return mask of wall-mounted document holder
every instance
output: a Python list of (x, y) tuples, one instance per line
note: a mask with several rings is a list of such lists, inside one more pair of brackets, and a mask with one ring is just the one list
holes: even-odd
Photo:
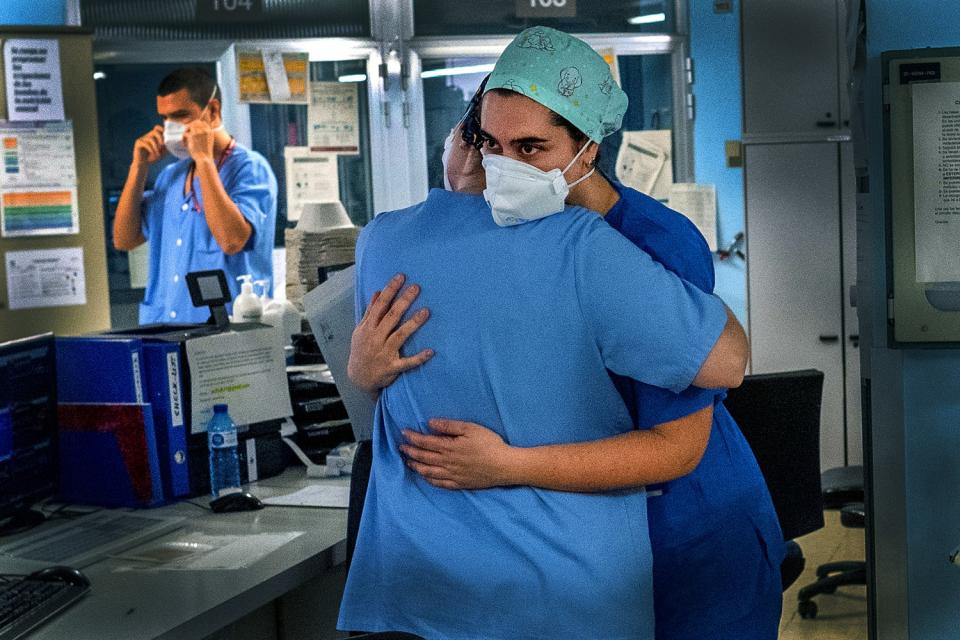
[(960, 346), (960, 48), (926, 49), (885, 52), (882, 57), (885, 148), (885, 189), (887, 229), (887, 274), (889, 341), (892, 346), (933, 343), (939, 346)]

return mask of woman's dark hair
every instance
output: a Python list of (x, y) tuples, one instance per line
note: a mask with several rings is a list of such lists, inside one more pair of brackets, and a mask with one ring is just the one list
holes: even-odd
[[(556, 126), (564, 128), (575, 144), (578, 150), (588, 142), (589, 137), (565, 118), (555, 112), (552, 112), (552, 123)], [(595, 168), (599, 163), (601, 146), (598, 142), (597, 147), (597, 152), (592, 164)]]

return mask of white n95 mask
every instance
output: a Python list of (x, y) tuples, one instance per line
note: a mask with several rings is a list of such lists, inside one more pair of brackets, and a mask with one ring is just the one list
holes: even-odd
[(486, 155), (481, 162), (486, 174), (486, 188), (482, 194), (491, 209), (494, 220), (499, 226), (511, 226), (543, 218), (563, 211), (570, 188), (594, 174), (594, 168), (573, 183), (568, 184), (564, 176), (590, 144), (589, 140), (565, 168), (543, 171), (526, 163), (500, 155)]
[[(183, 141), (183, 136), (188, 125), (183, 123), (165, 119), (163, 136), (164, 140), (164, 144), (168, 152), (175, 157), (182, 160), (190, 158), (190, 154)], [(201, 112), (199, 117), (203, 116), (217, 92), (217, 88), (215, 84), (214, 89)], [(222, 130), (225, 126), (221, 125), (212, 129), (214, 131)]]
[(186, 129), (186, 125), (182, 123), (167, 119), (164, 123), (164, 129), (163, 134), (165, 147), (170, 154), (179, 159), (186, 159), (190, 157), (190, 153), (183, 142), (183, 136)]
[[(188, 125), (183, 123), (170, 120), (164, 121), (164, 130), (163, 134), (165, 147), (171, 155), (181, 160), (190, 158), (190, 153), (183, 141), (183, 136)], [(221, 130), (225, 127), (221, 125), (210, 130), (217, 131)]]

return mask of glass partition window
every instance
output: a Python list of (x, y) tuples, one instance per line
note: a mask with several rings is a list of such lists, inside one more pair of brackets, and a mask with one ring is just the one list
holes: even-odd
[(482, 5), (482, 11), (477, 11), (477, 3), (471, 0), (413, 0), (414, 10), (415, 36), (432, 36), (510, 34), (517, 33), (530, 26), (543, 25), (574, 33), (672, 33), (676, 31), (675, 0), (487, 0)]
[[(213, 75), (217, 74), (215, 65), (208, 63), (179, 63), (175, 64), (107, 64), (96, 66), (94, 77), (96, 82), (98, 127), (100, 147), (105, 229), (112, 326), (135, 326), (137, 322), (137, 307), (143, 297), (146, 280), (146, 248), (142, 247), (134, 252), (117, 251), (113, 246), (112, 231), (117, 203), (130, 167), (134, 141), (162, 122), (157, 113), (156, 90), (160, 82), (168, 73), (181, 66), (202, 66)], [(147, 180), (147, 189), (151, 188), (160, 170), (175, 159), (167, 155), (151, 167)]]
[(442, 157), (444, 142), (451, 129), (464, 115), (470, 100), (484, 78), (492, 69), (495, 62), (493, 58), (457, 58), (453, 59), (424, 60), (422, 76), (424, 96), (424, 109), (429, 188), (443, 188)]
[[(369, 151), (369, 130), (366, 70), (366, 60), (310, 62), (310, 81), (347, 82), (357, 85), (359, 119), (360, 153), (356, 155), (338, 155), (338, 169), (340, 199), (354, 223), (360, 227), (373, 217), (372, 181)], [(276, 245), (283, 246), (283, 229), (288, 228), (287, 201), (284, 150), (286, 146), (307, 146), (308, 110), (306, 105), (250, 104), (250, 118), (253, 148), (267, 158), (277, 178), (279, 188)]]

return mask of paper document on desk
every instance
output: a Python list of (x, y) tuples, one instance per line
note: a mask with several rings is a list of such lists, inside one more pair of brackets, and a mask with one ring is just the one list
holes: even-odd
[(185, 342), (189, 367), (192, 404), (191, 433), (203, 433), (211, 417), (213, 404), (224, 403), (228, 405), (231, 418), (239, 425), (282, 419), (293, 414), (286, 377), (284, 354), (277, 344), (276, 327), (265, 327), (238, 332), (230, 332), (192, 339)]
[(303, 300), (306, 316), (322, 354), (329, 367), (351, 422), (355, 438), (357, 442), (372, 438), (373, 419), (375, 403), (369, 394), (354, 385), (346, 374), (350, 350), (352, 333), (355, 326), (354, 293), (355, 267), (351, 266), (330, 276), (328, 280), (305, 295)]
[(292, 493), (263, 499), (264, 504), (278, 506), (289, 506), (327, 508), (348, 508), (350, 489), (349, 485), (314, 484)]
[(148, 546), (114, 557), (148, 565), (140, 567), (125, 567), (120, 570), (142, 569), (163, 570), (233, 570), (246, 568), (287, 544), (305, 532), (293, 531), (283, 533), (240, 535), (211, 535), (195, 532), (177, 539)]

